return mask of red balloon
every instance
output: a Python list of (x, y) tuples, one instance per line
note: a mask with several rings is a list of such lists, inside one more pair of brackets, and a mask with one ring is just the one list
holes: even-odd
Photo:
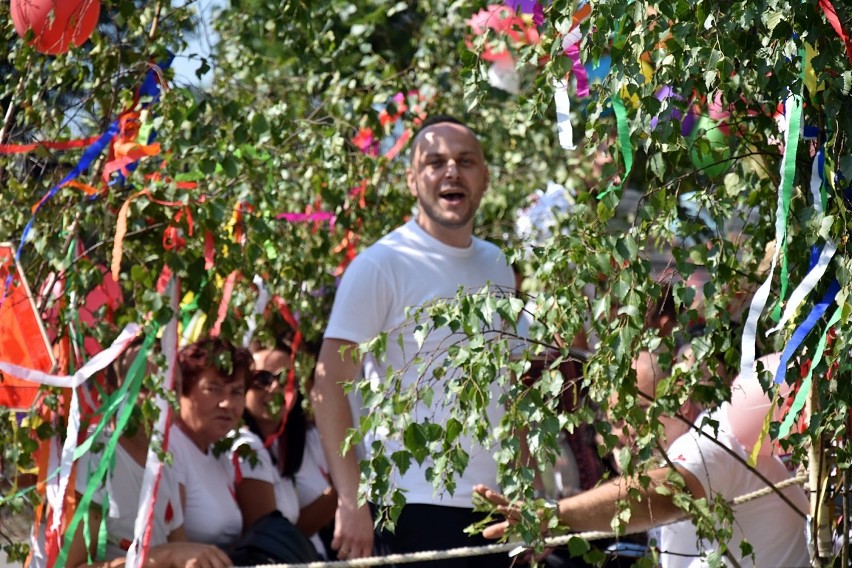
[(12, 0), (11, 5), (12, 18), (17, 33), (24, 38), (31, 29), (34, 35), (31, 45), (40, 52), (53, 55), (66, 52), (72, 43), (77, 46), (82, 45), (90, 36), (97, 25), (100, 9), (100, 0)]

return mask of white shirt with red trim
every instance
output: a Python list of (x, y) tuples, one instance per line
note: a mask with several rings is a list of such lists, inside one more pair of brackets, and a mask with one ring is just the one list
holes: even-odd
[(184, 511), (184, 525), (187, 537), (190, 542), (212, 544), (226, 548), (235, 542), (242, 532), (242, 515), (235, 497), (233, 467), (226, 452), (217, 458), (210, 449), (207, 453), (202, 452), (186, 435), (178, 426), (172, 425), (170, 432), (170, 450), (174, 457), (172, 468), (179, 483), (185, 488), (186, 500)]
[[(235, 467), (239, 467), (240, 475), (245, 479), (253, 479), (267, 482), (273, 486), (277, 509), (294, 525), (298, 520), (300, 509), (298, 498), (291, 479), (280, 475), (277, 468), (273, 463), (268, 450), (263, 447), (263, 441), (255, 434), (246, 428), (241, 428), (232, 447), (232, 457), (237, 456)], [(247, 444), (254, 452), (256, 459), (241, 457), (234, 453), (239, 447)], [(278, 440), (276, 439), (272, 444), (271, 450), (277, 454)]]
[[(106, 519), (107, 541), (105, 560), (125, 557), (134, 537), (134, 530), (145, 471), (119, 443), (115, 451), (114, 468), (104, 483), (94, 492), (91, 506), (100, 509), (106, 495), (108, 499), (109, 511)], [(154, 513), (150, 546), (154, 547), (167, 543), (169, 534), (184, 524), (177, 480), (168, 468), (163, 468)], [(98, 466), (102, 456), (100, 452), (90, 452), (83, 455), (77, 463), (76, 489), (81, 495), (85, 492), (91, 475)], [(92, 533), (91, 538), (95, 540), (97, 535)], [(89, 529), (96, 532), (96, 526)]]

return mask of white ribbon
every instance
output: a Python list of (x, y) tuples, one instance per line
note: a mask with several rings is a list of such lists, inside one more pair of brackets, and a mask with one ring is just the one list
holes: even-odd
[(254, 275), (253, 282), (256, 286), (258, 291), (258, 296), (251, 314), (247, 322), (248, 328), (243, 340), (243, 346), (247, 348), (250, 344), (256, 331), (258, 318), (265, 312), (271, 297), (269, 292), (262, 277), (258, 275)]
[(570, 100), (567, 90), (568, 86), (567, 81), (564, 79), (554, 82), (555, 89), (554, 96), (554, 100), (556, 108), (558, 138), (561, 148), (568, 150), (574, 150), (576, 147), (573, 141), (573, 128), (570, 119)]
[(69, 410), (68, 423), (60, 460), (60, 472), (57, 480), (48, 487), (47, 497), (52, 513), (50, 530), (55, 534), (59, 534), (63, 513), (64, 499), (73, 466), (74, 454), (77, 447), (80, 425), (80, 409), (78, 393), (78, 387), (73, 387)]
[(823, 181), (820, 171), (820, 163), (822, 156), (822, 150), (819, 150), (816, 154), (814, 158), (810, 183), (810, 189), (812, 194), (814, 209), (819, 213), (823, 212), (821, 188)]
[[(155, 402), (159, 411), (157, 420), (154, 425), (146, 459), (145, 471), (138, 504), (138, 511), (134, 527), (134, 539), (126, 554), (126, 567), (136, 568), (144, 565), (147, 557), (149, 543), (145, 539), (145, 535), (154, 521), (154, 513), (163, 466), (154, 441), (159, 439), (163, 451), (168, 451), (168, 439), (167, 432), (171, 417), (171, 407), (167, 400), (158, 393)], [(179, 311), (178, 295), (179, 281), (174, 276), (169, 284), (170, 304), (175, 315), (165, 328), (161, 340), (161, 345), (166, 361), (166, 368), (162, 386), (165, 391), (174, 390), (177, 361), (178, 335), (177, 315)]]
[(75, 388), (81, 385), (96, 373), (102, 370), (117, 359), (138, 334), (140, 326), (134, 322), (126, 326), (110, 347), (94, 356), (72, 375), (55, 375), (9, 363), (0, 361), (0, 371), (20, 379), (44, 385), (65, 388)]

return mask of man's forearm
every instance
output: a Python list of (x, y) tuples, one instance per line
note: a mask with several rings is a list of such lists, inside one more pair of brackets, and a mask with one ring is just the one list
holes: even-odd
[[(668, 481), (668, 477), (673, 471), (668, 468), (659, 468), (649, 472), (650, 481), (646, 489), (637, 482), (626, 478), (619, 478), (572, 497), (563, 499), (558, 503), (560, 523), (575, 531), (612, 531), (612, 521), (620, 511), (619, 502), (629, 504), (630, 516), (627, 527), (630, 531), (643, 531), (657, 525), (670, 522), (684, 517), (684, 513), (674, 505), (672, 494), (679, 490)], [(632, 488), (638, 492), (638, 500), (627, 492)], [(661, 493), (656, 490), (663, 485), (667, 490)]]

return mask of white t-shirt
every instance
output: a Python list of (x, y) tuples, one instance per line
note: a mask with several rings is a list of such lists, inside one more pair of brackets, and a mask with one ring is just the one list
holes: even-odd
[[(300, 505), (303, 509), (321, 497), (330, 486), (328, 479), (329, 469), (323, 450), (317, 429), (314, 425), (309, 425), (306, 432), (302, 463), (295, 475), (295, 487)], [(317, 533), (309, 536), (321, 557), (328, 558), (325, 546)]]
[(227, 453), (217, 457), (210, 451), (203, 453), (176, 424), (170, 428), (169, 448), (174, 457), (172, 467), (178, 482), (185, 488), (186, 500), (184, 511), (184, 527), (189, 541), (227, 547), (235, 542), (242, 532), (242, 515), (235, 497), (233, 466)]
[[(237, 449), (244, 445), (248, 445), (255, 453), (257, 460), (253, 466), (250, 458), (238, 457), (240, 472), (244, 479), (253, 479), (267, 482), (273, 486), (277, 509), (289, 520), (294, 524), (298, 521), (300, 509), (299, 501), (291, 479), (281, 476), (273, 463), (268, 450), (263, 447), (263, 442), (257, 435), (246, 428), (242, 428), (232, 447), (232, 457)], [(278, 441), (277, 438), (272, 445), (271, 450), (277, 453)]]
[(300, 468), (295, 475), (295, 486), (299, 502), (303, 507), (309, 505), (324, 494), (330, 485), (328, 480), (329, 470), (316, 426), (309, 426), (306, 431), (303, 459)]
[[(794, 568), (810, 566), (805, 536), (805, 521), (774, 493), (733, 507), (734, 520), (732, 537), (727, 544), (730, 553), (740, 566), (753, 566), (761, 568)], [(766, 484), (737, 460), (707, 437), (690, 430), (671, 445), (667, 453), (672, 462), (693, 474), (700, 482), (709, 501), (720, 495), (729, 502), (738, 497), (766, 488)], [(691, 521), (683, 521), (659, 528), (662, 568), (695, 568), (709, 566), (703, 555), (715, 550), (714, 544), (706, 541), (700, 542)], [(774, 483), (789, 479), (790, 475), (783, 463), (775, 456), (759, 456), (756, 469), (770, 481)], [(718, 435), (714, 435), (712, 427), (704, 426), (705, 431), (747, 461), (745, 450), (730, 433), (722, 412), (708, 415), (720, 423)], [(791, 486), (782, 490), (784, 495), (805, 514), (808, 510), (808, 501), (801, 487)], [(754, 549), (754, 556), (741, 557), (740, 543), (745, 539)], [(702, 414), (695, 423), (701, 425), (707, 414)]]
[[(406, 316), (406, 308), (428, 305), (439, 299), (454, 299), (460, 288), (473, 292), (480, 290), (489, 283), (510, 293), (514, 290), (514, 275), (503, 254), (497, 246), (475, 238), (468, 247), (459, 248), (446, 245), (429, 235), (412, 220), (388, 234), (356, 257), (344, 273), (324, 337), (362, 343), (375, 337), (382, 332), (389, 332), (385, 357), (380, 362), (370, 355), (364, 358), (364, 376), (378, 386), (384, 382), (388, 368), (398, 371), (406, 369), (401, 381), (403, 390), (413, 385), (422, 377), (431, 379), (445, 358), (448, 345), (457, 341), (448, 328), (437, 328), (426, 335), (423, 345), (419, 345), (413, 333), (415, 325)], [(474, 445), (470, 439), (463, 438), (462, 445), (471, 457), (467, 469), (458, 479), (454, 495), (444, 492), (435, 495), (432, 485), (425, 477), (427, 469), (433, 465), (429, 459), (420, 465), (413, 461), (408, 472), (392, 480), (403, 492), (408, 503), (431, 504), (471, 508), (472, 486), (481, 483), (496, 486), (496, 468), (491, 449)], [(434, 397), (430, 407), (419, 401), (409, 418), (414, 421), (445, 424), (452, 401), (441, 384), (433, 385)], [(364, 446), (369, 449), (375, 441), (383, 441), (388, 456), (403, 446), (400, 441), (387, 439), (386, 434), (374, 431), (367, 435)], [(492, 424), (496, 424), (502, 414), (496, 387), (492, 392), (488, 414)], [(421, 373), (420, 365), (409, 363), (417, 355), (431, 364)], [(421, 322), (429, 323), (427, 316)]]
[[(106, 521), (107, 533), (107, 541), (105, 561), (125, 557), (134, 537), (134, 530), (145, 471), (120, 444), (116, 445), (113, 471), (94, 493), (91, 506), (100, 509), (105, 496), (109, 497), (109, 509)], [(177, 481), (168, 468), (163, 468), (161, 480), (159, 485), (152, 526), (151, 547), (159, 546), (167, 543), (169, 534), (184, 524)], [(100, 452), (88, 452), (77, 461), (76, 491), (82, 494), (86, 491), (89, 478), (98, 466), (102, 456)], [(103, 442), (108, 440), (109, 434), (104, 433)], [(97, 530), (94, 526), (90, 528), (93, 532)]]

